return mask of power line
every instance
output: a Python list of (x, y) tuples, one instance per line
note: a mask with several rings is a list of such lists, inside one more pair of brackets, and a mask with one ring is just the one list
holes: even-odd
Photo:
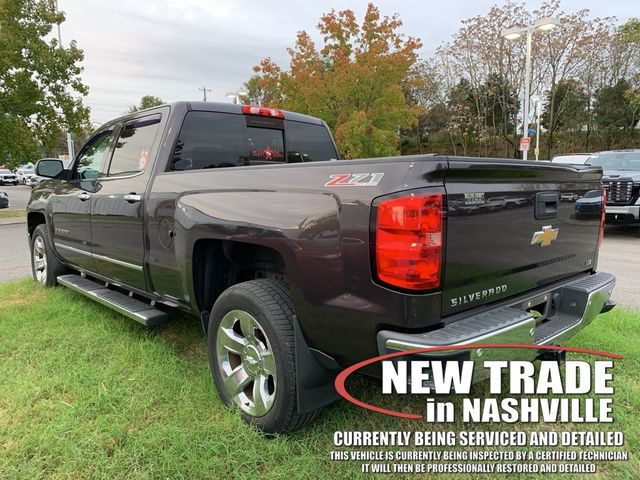
[(202, 88), (198, 88), (198, 90), (202, 90), (203, 92), (203, 101), (207, 102), (207, 95), (206, 97), (207, 92), (211, 92), (211, 90), (206, 88), (204, 85)]

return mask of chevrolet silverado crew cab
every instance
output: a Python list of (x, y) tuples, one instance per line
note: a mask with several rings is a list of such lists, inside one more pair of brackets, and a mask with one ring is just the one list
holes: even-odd
[[(507, 160), (426, 155), (341, 161), (326, 123), (313, 117), (269, 108), (213, 103), (182, 102), (133, 113), (100, 126), (67, 169), (57, 160), (40, 160), (36, 174), (50, 178), (34, 189), (27, 210), (33, 277), (44, 286), (64, 285), (150, 327), (166, 321), (169, 307), (199, 317), (206, 335), (213, 379), (223, 401), (238, 408), (243, 418), (268, 432), (288, 431), (311, 421), (320, 407), (337, 399), (333, 379), (341, 369), (374, 356), (424, 347), (482, 343), (561, 344), (614, 304), (610, 300), (615, 277), (596, 270), (604, 220), (600, 167)], [(444, 360), (504, 358), (506, 351), (470, 349), (437, 353)], [(576, 216), (577, 198), (600, 196), (596, 209)], [(535, 348), (510, 351), (511, 358), (532, 359), (540, 354)], [(375, 365), (364, 373), (378, 375)]]
[(615, 225), (623, 225), (640, 226), (640, 149), (626, 150), (606, 151), (595, 154), (589, 158), (588, 163), (602, 168), (604, 172), (602, 181), (606, 194), (606, 212), (605, 223)]

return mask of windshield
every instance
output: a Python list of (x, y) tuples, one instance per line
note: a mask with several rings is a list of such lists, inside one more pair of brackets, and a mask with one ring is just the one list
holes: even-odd
[(598, 154), (591, 157), (588, 161), (589, 164), (602, 167), (604, 171), (609, 170), (640, 171), (640, 151), (635, 152), (610, 152)]
[(11, 172), (7, 169), (0, 169), (0, 173), (3, 174), (11, 174)]

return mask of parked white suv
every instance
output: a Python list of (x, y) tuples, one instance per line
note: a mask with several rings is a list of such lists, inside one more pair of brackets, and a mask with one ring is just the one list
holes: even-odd
[(9, 170), (7, 169), (0, 169), (0, 185), (4, 185), (9, 184), (17, 185), (18, 181), (16, 175)]
[(24, 185), (28, 184), (29, 181), (31, 177), (35, 176), (35, 172), (33, 169), (27, 168), (19, 168), (16, 172), (17, 179), (19, 183)]

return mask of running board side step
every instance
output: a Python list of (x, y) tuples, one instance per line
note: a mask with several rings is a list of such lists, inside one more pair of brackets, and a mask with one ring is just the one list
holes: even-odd
[(150, 327), (165, 324), (168, 320), (168, 315), (146, 303), (114, 290), (109, 289), (103, 285), (74, 274), (70, 274), (60, 276), (56, 279), (58, 283), (108, 307), (146, 326)]

